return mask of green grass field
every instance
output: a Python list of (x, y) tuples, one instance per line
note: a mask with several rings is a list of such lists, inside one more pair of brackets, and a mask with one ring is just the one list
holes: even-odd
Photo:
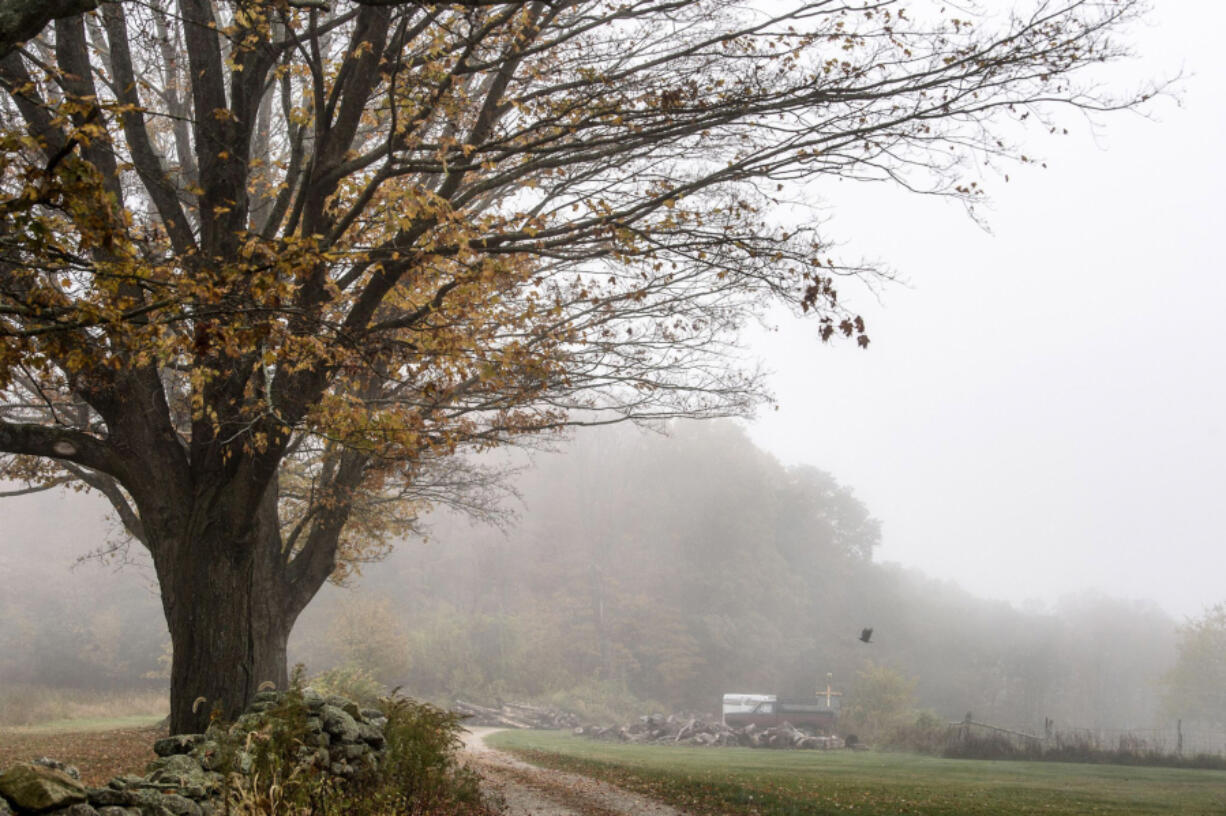
[(488, 737), (488, 743), (539, 765), (595, 776), (663, 800), (687, 812), (703, 814), (754, 814), (758, 816), (815, 816), (819, 814), (867, 814), (871, 816), (992, 814), (1041, 814), (1063, 816), (1090, 814), (1177, 814), (1184, 816), (1226, 813), (1226, 772), (1215, 771), (1036, 762), (956, 760), (892, 752), (806, 751), (625, 745), (593, 741), (561, 732), (505, 731)]

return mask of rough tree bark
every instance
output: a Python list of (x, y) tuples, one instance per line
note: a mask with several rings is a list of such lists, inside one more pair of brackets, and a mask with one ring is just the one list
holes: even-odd
[(213, 717), (233, 720), (264, 682), (285, 689), (288, 684), (286, 644), (297, 618), (334, 569), (337, 543), (346, 512), (339, 509), (319, 524), (305, 548), (296, 553), (285, 545), (279, 527), (276, 482), (270, 483), (252, 512), (246, 497), (215, 489), (215, 477), (206, 480), (194, 499), (169, 515), (157, 531), (151, 531), (149, 544), (162, 590), (163, 607), (173, 646), (171, 677), (171, 728), (176, 733), (201, 731)]
[(161, 586), (164, 610), (173, 643), (171, 728), (198, 730), (203, 718), (215, 715), (231, 720), (264, 681), (283, 689), (287, 686), (286, 641), (302, 605), (294, 603), (296, 597), (275, 525), (271, 529), (258, 521), (245, 531), (232, 529), (225, 513), (186, 513), (183, 520), (185, 532), (182, 540), (155, 547), (157, 569)]
[(287, 687), (286, 642), (297, 613), (290, 602), (283, 566), (269, 556), (269, 546), (249, 547), (218, 529), (202, 531), (173, 563), (162, 582), (164, 608), (173, 643), (171, 728), (198, 730), (201, 717), (214, 714), (231, 720), (262, 683), (270, 682), (279, 688)]

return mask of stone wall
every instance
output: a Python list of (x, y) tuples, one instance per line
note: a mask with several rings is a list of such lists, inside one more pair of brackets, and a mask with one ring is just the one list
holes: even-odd
[[(156, 741), (153, 748), (158, 757), (147, 766), (144, 776), (121, 776), (111, 780), (105, 788), (84, 787), (75, 768), (47, 757), (17, 764), (0, 772), (0, 816), (213, 816), (224, 811), (221, 801), (227, 786), (223, 772), (251, 773), (253, 762), (252, 742), (267, 738), (288, 706), (285, 692), (266, 691), (258, 693), (248, 710), (228, 727), (214, 724), (203, 734), (174, 735)], [(349, 780), (363, 770), (377, 768), (386, 750), (383, 729), (387, 722), (380, 710), (360, 708), (355, 702), (339, 696), (324, 697), (308, 688), (302, 691), (299, 715), (305, 713), (305, 736), (297, 750), (296, 762), (326, 774)]]

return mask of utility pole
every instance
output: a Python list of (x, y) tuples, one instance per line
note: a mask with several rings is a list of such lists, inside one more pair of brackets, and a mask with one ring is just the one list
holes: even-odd
[(842, 696), (842, 692), (833, 691), (832, 686), (832, 673), (828, 672), (826, 675), (826, 683), (824, 691), (819, 687), (816, 694), (820, 698), (825, 695), (825, 704), (827, 709), (832, 709), (832, 697), (837, 696)]

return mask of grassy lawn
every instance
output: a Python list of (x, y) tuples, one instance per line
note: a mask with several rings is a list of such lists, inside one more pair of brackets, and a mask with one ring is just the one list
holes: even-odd
[(61, 719), (24, 726), (0, 727), (0, 732), (21, 735), (56, 734), (61, 733), (82, 733), (128, 729), (144, 729), (153, 727), (164, 719), (164, 715), (148, 715), (139, 714), (109, 717), (86, 717)]
[(687, 812), (703, 814), (757, 814), (761, 816), (801, 816), (854, 813), (875, 816), (981, 814), (1051, 814), (1071, 816), (1085, 814), (1226, 814), (1226, 771), (1213, 771), (1038, 762), (954, 760), (900, 753), (832, 751), (775, 751), (762, 749), (643, 746), (597, 742), (562, 732), (503, 731), (488, 738), (488, 743), (539, 765), (584, 773), (651, 795)]
[(51, 727), (55, 730), (77, 729), (82, 722), (94, 723), (89, 728), (97, 729), (143, 727), (146, 723), (137, 721), (136, 717), (152, 718), (155, 723), (168, 713), (169, 703), (165, 689), (94, 690), (19, 684), (0, 686), (0, 729), (19, 727)]

